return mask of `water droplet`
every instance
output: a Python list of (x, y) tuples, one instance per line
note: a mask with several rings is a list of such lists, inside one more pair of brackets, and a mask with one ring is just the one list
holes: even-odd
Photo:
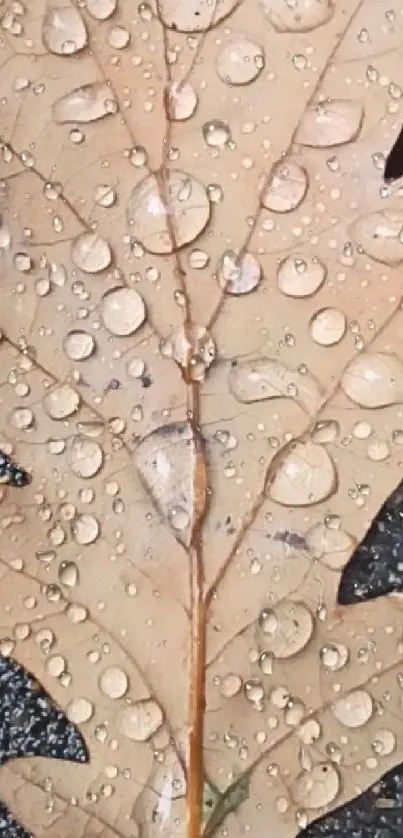
[(394, 752), (396, 745), (396, 736), (391, 730), (385, 729), (380, 729), (375, 733), (374, 738), (371, 743), (371, 747), (375, 754), (382, 756), (387, 756)]
[(78, 583), (79, 579), (79, 574), (78, 569), (75, 563), (70, 561), (66, 561), (61, 563), (59, 567), (58, 574), (58, 578), (61, 584), (69, 588), (74, 587)]
[(227, 17), (238, 4), (238, 0), (220, 0), (219, 4), (213, 5), (209, 2), (200, 4), (200, 0), (186, 0), (186, 3), (178, 3), (178, 0), (164, 0), (161, 3), (161, 16), (164, 23), (175, 31), (191, 33), (210, 30), (213, 22), (215, 27), (221, 20)]
[(365, 408), (375, 408), (389, 406), (403, 401), (403, 365), (396, 355), (380, 353), (362, 353), (352, 360), (348, 365), (341, 379), (341, 387), (348, 397), (357, 404)]
[(334, 8), (332, 0), (285, 0), (260, 0), (262, 8), (275, 30), (279, 32), (307, 32), (322, 26), (329, 21), (333, 14)]
[(52, 117), (55, 122), (61, 124), (73, 122), (74, 123), (89, 123), (100, 119), (108, 115), (116, 114), (118, 108), (117, 103), (112, 97), (110, 89), (105, 83), (95, 82), (75, 89), (64, 95), (53, 104), (52, 109)]
[(72, 623), (75, 624), (82, 623), (87, 619), (88, 613), (85, 607), (80, 605), (74, 604), (70, 604), (67, 609), (67, 614)]
[(297, 208), (303, 200), (306, 194), (308, 186), (308, 178), (306, 170), (291, 160), (287, 160), (276, 167), (270, 178), (269, 178), (261, 195), (261, 202), (263, 207), (274, 212), (283, 213), (289, 212)]
[(308, 644), (313, 632), (313, 620), (311, 612), (303, 603), (283, 600), (271, 609), (264, 609), (259, 616), (259, 623), (263, 636), (263, 643), (265, 650), (272, 653), (275, 658), (285, 659), (293, 656), (302, 650)]
[(368, 443), (367, 450), (367, 457), (374, 462), (381, 462), (387, 459), (391, 453), (389, 444), (385, 441), (376, 439)]
[(399, 265), (403, 260), (403, 212), (397, 209), (375, 211), (360, 217), (351, 225), (350, 230), (351, 237), (364, 253), (376, 261), (388, 265)]
[(305, 721), (301, 726), (298, 731), (298, 735), (304, 744), (310, 745), (317, 741), (320, 737), (322, 733), (321, 727), (319, 723), (316, 719), (312, 719), (312, 718)]
[(99, 523), (96, 518), (90, 515), (81, 515), (76, 518), (72, 526), (72, 533), (76, 542), (81, 545), (88, 545), (96, 541), (99, 534), (100, 528)]
[(0, 654), (6, 657), (12, 654), (15, 647), (15, 641), (10, 638), (2, 638), (0, 641)]
[[(189, 423), (177, 422), (157, 429), (141, 440), (134, 452), (136, 466), (155, 504), (167, 521), (171, 524), (171, 510), (180, 506), (188, 516), (189, 526), (180, 530), (173, 530), (177, 538), (182, 544), (189, 544), (194, 525), (203, 516), (205, 504), (205, 474), (204, 461), (200, 459), (201, 449), (200, 440)], [(197, 482), (194, 476), (194, 468), (197, 473)]]
[(322, 390), (318, 381), (310, 373), (301, 374), (270, 358), (261, 358), (255, 360), (238, 363), (231, 368), (229, 375), (229, 389), (239, 402), (248, 403), (277, 398), (292, 398), (307, 412), (311, 415), (315, 414), (320, 404), (322, 396)]
[(356, 545), (356, 541), (353, 536), (341, 529), (335, 529), (329, 528), (324, 524), (319, 523), (313, 527), (307, 532), (306, 537), (307, 548), (313, 557), (318, 559), (329, 568), (336, 571), (341, 570), (347, 563)]
[(342, 697), (332, 705), (332, 711), (337, 720), (343, 725), (348, 728), (358, 728), (364, 726), (369, 720), (373, 713), (373, 703), (372, 696), (365, 690), (361, 689), (357, 689)]
[(96, 203), (100, 206), (107, 208), (111, 207), (115, 204), (117, 197), (114, 188), (107, 184), (100, 184), (95, 187), (94, 198)]
[(324, 500), (332, 495), (336, 488), (337, 483), (336, 472), (333, 462), (325, 448), (307, 439), (306, 442), (295, 443), (288, 454), (284, 456), (272, 481), (266, 488), (268, 496), (277, 503), (287, 506), (308, 506)]
[(189, 526), (190, 520), (188, 512), (183, 507), (179, 506), (173, 506), (169, 511), (169, 521), (174, 530), (181, 531), (185, 530)]
[(218, 119), (214, 119), (204, 124), (202, 130), (204, 139), (207, 145), (214, 148), (221, 148), (228, 145), (231, 140), (231, 132), (227, 123)]
[(218, 277), (220, 286), (229, 294), (234, 295), (240, 295), (249, 293), (257, 288), (260, 282), (261, 276), (261, 267), (259, 263), (253, 255), (249, 253), (245, 253), (239, 256), (233, 250), (226, 250), (221, 257), (218, 269)]
[(153, 699), (148, 699), (139, 701), (128, 707), (123, 710), (118, 720), (118, 726), (120, 733), (128, 739), (132, 739), (138, 742), (145, 742), (160, 728), (163, 722), (163, 713), (160, 706)]
[(210, 258), (207, 252), (203, 250), (197, 249), (193, 249), (188, 255), (188, 262), (190, 266), (194, 269), (200, 270), (204, 268), (209, 264)]
[(169, 170), (167, 177), (166, 187), (168, 194), (169, 213), (174, 233), (173, 242), (167, 220), (168, 210), (160, 193), (155, 175), (146, 176), (132, 191), (127, 207), (127, 217), (129, 226), (134, 228), (136, 235), (148, 252), (156, 254), (167, 254), (193, 241), (206, 228), (210, 215), (210, 204), (204, 186), (192, 176), (177, 170)]
[(76, 435), (73, 439), (69, 447), (69, 454), (68, 459), (70, 468), (75, 475), (80, 478), (87, 479), (96, 475), (99, 471), (103, 463), (103, 452), (101, 446), (95, 441)]
[(86, 360), (88, 358), (93, 354), (95, 347), (95, 341), (93, 336), (86, 332), (81, 330), (73, 330), (65, 336), (63, 343), (63, 348), (66, 354), (71, 360), (78, 361)]
[(79, 12), (74, 8), (70, 6), (64, 6), (62, 7), (48, 8), (44, 16), (42, 26), (42, 39), (45, 46), (50, 52), (64, 56), (73, 54), (83, 49), (87, 43), (87, 34), (85, 26)]
[(312, 339), (318, 344), (322, 346), (331, 346), (337, 344), (342, 339), (345, 334), (347, 326), (346, 318), (343, 312), (335, 308), (325, 308), (316, 312), (311, 319), (310, 324), (310, 331)]
[(101, 317), (106, 328), (111, 334), (119, 336), (128, 336), (134, 334), (144, 322), (146, 315), (145, 306), (142, 298), (138, 292), (133, 289), (127, 288), (117, 288), (109, 291), (102, 297)]
[(128, 689), (129, 683), (127, 675), (124, 670), (116, 666), (112, 666), (102, 672), (99, 679), (99, 686), (102, 693), (112, 699), (118, 699), (123, 697), (126, 693)]
[(293, 297), (306, 297), (315, 294), (323, 284), (326, 278), (326, 268), (318, 258), (309, 256), (288, 256), (280, 263), (277, 274), (277, 280), (279, 289), (283, 294)]
[(347, 100), (333, 100), (320, 103), (305, 111), (299, 126), (295, 140), (298, 144), (312, 147), (327, 148), (344, 144), (349, 142), (356, 138), (360, 130), (363, 118), (363, 110), (360, 102)]
[(295, 727), (299, 726), (303, 719), (306, 713), (306, 709), (304, 704), (300, 701), (292, 699), (291, 698), (288, 702), (284, 712), (284, 723), (289, 727)]
[(334, 801), (338, 794), (341, 786), (339, 774), (335, 766), (330, 763), (320, 763), (314, 766), (311, 771), (303, 771), (296, 779), (292, 785), (291, 791), (294, 802), (298, 805), (304, 806), (307, 809), (317, 810), (322, 808)]
[(234, 673), (229, 673), (221, 678), (220, 683), (220, 691), (221, 695), (225, 698), (232, 698), (236, 696), (241, 691), (243, 682), (241, 677)]
[(347, 663), (349, 656), (349, 652), (347, 648), (344, 644), (333, 642), (329, 642), (320, 649), (320, 659), (324, 668), (331, 671), (337, 671), (343, 668)]
[(20, 430), (27, 430), (34, 425), (34, 415), (32, 411), (28, 408), (17, 408), (12, 411), (11, 417), (11, 421), (14, 426)]
[(117, 5), (117, 0), (86, 0), (86, 8), (89, 13), (97, 20), (105, 20), (112, 16), (112, 14), (116, 11)]
[(108, 242), (96, 233), (83, 233), (74, 240), (71, 254), (72, 260), (76, 266), (85, 273), (94, 274), (102, 271), (109, 267), (112, 259), (112, 253)]
[(316, 423), (311, 435), (313, 441), (321, 444), (325, 443), (334, 442), (337, 438), (340, 432), (340, 427), (337, 421), (333, 420), (327, 420)]
[(127, 28), (123, 26), (118, 25), (113, 27), (108, 31), (107, 38), (107, 42), (110, 47), (117, 50), (122, 50), (129, 44), (130, 40), (130, 34)]
[(175, 121), (183, 121), (189, 119), (195, 112), (198, 102), (198, 98), (196, 92), (190, 83), (173, 82), (170, 87), (168, 92), (169, 100), (169, 110), (171, 118)]
[(146, 365), (143, 359), (138, 357), (135, 357), (128, 361), (126, 369), (129, 376), (136, 379), (141, 379), (144, 374), (146, 369)]
[(82, 724), (90, 720), (93, 714), (94, 710), (93, 706), (89, 700), (81, 697), (74, 698), (68, 705), (66, 711), (68, 719), (75, 724)]
[(260, 680), (256, 679), (250, 679), (244, 682), (244, 693), (247, 700), (251, 703), (257, 705), (260, 709), (262, 700), (264, 697), (264, 689), (262, 684)]
[(265, 65), (264, 53), (262, 47), (247, 38), (244, 35), (240, 34), (232, 37), (220, 50), (216, 62), (217, 74), (223, 82), (229, 85), (243, 85), (248, 84), (258, 77)]
[(50, 390), (45, 396), (43, 401), (44, 407), (48, 415), (53, 419), (58, 420), (62, 420), (72, 415), (79, 410), (80, 402), (80, 396), (73, 388), (66, 384), (61, 384)]
[(64, 657), (60, 655), (54, 655), (45, 661), (45, 669), (48, 674), (52, 677), (59, 678), (66, 669), (66, 661)]

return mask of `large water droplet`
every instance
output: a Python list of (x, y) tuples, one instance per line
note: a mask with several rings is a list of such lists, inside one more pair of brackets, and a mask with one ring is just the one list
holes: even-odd
[(220, 692), (223, 697), (227, 698), (231, 698), (236, 696), (241, 691), (242, 687), (242, 678), (237, 674), (233, 673), (229, 673), (221, 678), (220, 683)]
[(209, 30), (212, 25), (217, 25), (222, 19), (227, 17), (238, 4), (238, 0), (222, 0), (218, 3), (205, 2), (201, 3), (200, 0), (188, 0), (184, 3), (177, 0), (161, 0), (159, 5), (161, 17), (165, 25), (176, 31), (183, 32), (197, 32)]
[(112, 16), (115, 11), (117, 7), (117, 0), (86, 0), (86, 8), (89, 13), (97, 20), (105, 20)]
[(229, 41), (220, 49), (217, 59), (216, 64), (217, 73), (223, 82), (229, 85), (243, 85), (248, 84), (254, 80), (260, 73), (265, 66), (264, 53), (262, 47), (242, 34), (238, 34), (231, 37)]
[(285, 659), (293, 656), (300, 652), (308, 643), (313, 633), (313, 620), (311, 612), (304, 603), (284, 600), (269, 609), (264, 609), (259, 616), (259, 624), (264, 637), (262, 641), (265, 650), (273, 654), (275, 658)]
[(275, 30), (279, 32), (307, 32), (318, 27), (322, 26), (329, 21), (334, 11), (333, 0), (259, 0), (264, 11)]
[(304, 771), (297, 777), (292, 786), (291, 791), (295, 803), (307, 809), (311, 809), (316, 810), (326, 806), (336, 798), (340, 790), (341, 785), (339, 774), (335, 766), (330, 763), (320, 763), (314, 766), (311, 771)]
[(102, 693), (112, 699), (118, 699), (123, 697), (127, 692), (129, 684), (128, 677), (125, 671), (119, 667), (113, 665), (102, 672), (99, 678), (99, 686)]
[(349, 652), (347, 648), (344, 644), (333, 642), (329, 642), (320, 649), (320, 659), (324, 668), (331, 671), (338, 671), (346, 665), (349, 657)]
[(318, 258), (310, 256), (288, 256), (280, 263), (277, 274), (277, 280), (279, 289), (283, 294), (293, 297), (305, 297), (310, 296), (317, 292), (325, 280), (326, 276), (326, 269), (324, 265)]
[(261, 202), (263, 207), (274, 212), (284, 213), (289, 212), (297, 208), (303, 200), (306, 194), (308, 186), (308, 178), (306, 170), (291, 160), (287, 160), (276, 167), (271, 177), (269, 178), (261, 195)]
[(314, 107), (307, 110), (304, 114), (297, 132), (296, 143), (306, 146), (328, 148), (344, 144), (356, 138), (360, 130), (363, 118), (363, 110), (360, 102), (347, 100), (334, 100), (319, 103)]
[(169, 90), (169, 109), (172, 120), (177, 121), (184, 121), (190, 118), (195, 112), (198, 102), (197, 94), (192, 85), (188, 83), (173, 82)]
[[(189, 545), (194, 526), (204, 516), (206, 485), (205, 465), (201, 440), (188, 422), (177, 422), (157, 429), (141, 440), (134, 453), (135, 462), (141, 476), (156, 506), (171, 526), (178, 540), (185, 545)], [(172, 526), (172, 510), (179, 507), (186, 513), (188, 525), (179, 530)]]
[(262, 358), (238, 363), (232, 366), (229, 376), (229, 386), (230, 390), (237, 400), (244, 403), (248, 403), (281, 397), (294, 399), (307, 412), (312, 416), (316, 413), (323, 394), (321, 386), (314, 376), (308, 373), (302, 374), (288, 368), (278, 361), (268, 358)]
[(99, 523), (96, 518), (90, 515), (79, 515), (72, 524), (72, 533), (76, 542), (81, 545), (88, 545), (96, 541), (99, 534), (100, 528)]
[(82, 724), (90, 720), (94, 712), (94, 708), (91, 702), (87, 699), (83, 697), (76, 697), (67, 705), (66, 713), (69, 720), (75, 724)]
[(365, 690), (361, 689), (357, 689), (342, 697), (332, 704), (332, 711), (337, 720), (343, 725), (348, 728), (358, 728), (363, 726), (368, 722), (372, 715), (373, 711), (373, 700), (371, 695)]
[(74, 8), (70, 6), (65, 6), (61, 7), (48, 8), (44, 16), (42, 26), (42, 39), (44, 44), (50, 52), (60, 55), (71, 55), (83, 49), (87, 43), (87, 32), (83, 21), (78, 11)]
[(213, 148), (221, 148), (226, 146), (231, 140), (231, 132), (227, 123), (217, 119), (213, 119), (203, 125), (203, 136), (207, 145)]
[(110, 333), (118, 336), (128, 336), (134, 334), (144, 322), (146, 315), (145, 306), (142, 298), (138, 292), (133, 289), (127, 288), (117, 288), (109, 291), (105, 294), (102, 300), (101, 314), (102, 320), (105, 326)]
[(399, 209), (387, 209), (382, 211), (374, 211), (357, 219), (350, 227), (350, 232), (353, 240), (366, 254), (376, 261), (388, 265), (399, 265), (403, 260), (403, 212)]
[(73, 439), (69, 447), (69, 464), (73, 473), (80, 478), (88, 479), (96, 475), (99, 471), (103, 462), (103, 452), (101, 446), (95, 441), (76, 435)]
[(391, 754), (395, 750), (396, 744), (396, 736), (390, 729), (379, 729), (375, 734), (371, 746), (372, 750), (379, 756), (386, 756)]
[[(127, 207), (127, 217), (129, 225), (135, 232), (136, 236), (148, 251), (155, 254), (167, 254), (193, 241), (203, 230), (207, 224), (210, 216), (210, 205), (205, 188), (199, 181), (182, 171), (170, 170), (167, 175), (166, 190), (166, 203), (159, 189), (156, 175), (147, 176), (132, 190)], [(171, 230), (167, 220), (169, 214), (175, 240), (172, 240)]]
[(63, 343), (63, 348), (66, 354), (71, 360), (78, 361), (83, 361), (90, 357), (94, 351), (95, 347), (95, 340), (93, 336), (87, 332), (80, 330), (73, 330), (65, 336)]
[(345, 334), (347, 326), (347, 322), (345, 314), (337, 308), (324, 308), (316, 312), (311, 319), (310, 324), (310, 331), (312, 339), (318, 344), (322, 346), (331, 346), (337, 344), (342, 339)]
[(74, 562), (70, 561), (65, 561), (60, 564), (58, 571), (58, 578), (60, 583), (66, 587), (70, 588), (75, 587), (79, 580), (79, 572), (77, 566)]
[(49, 416), (53, 419), (58, 420), (62, 420), (72, 415), (79, 409), (80, 403), (80, 396), (73, 388), (66, 384), (62, 384), (55, 387), (46, 394), (43, 401), (44, 407)]
[(139, 742), (145, 742), (160, 728), (163, 722), (163, 713), (161, 708), (153, 699), (148, 699), (139, 701), (123, 710), (118, 720), (118, 728), (121, 734), (129, 739)]
[(296, 442), (280, 463), (273, 480), (267, 487), (267, 492), (270, 498), (276, 502), (285, 506), (308, 506), (319, 502), (329, 497), (336, 490), (337, 478), (335, 467), (330, 456), (324, 447), (308, 440), (304, 442)]
[(348, 365), (341, 379), (341, 387), (349, 398), (357, 404), (365, 408), (375, 408), (389, 406), (403, 401), (403, 364), (396, 355), (380, 353), (362, 353), (352, 360)]
[(108, 242), (96, 233), (83, 233), (74, 240), (71, 254), (72, 260), (76, 266), (85, 273), (94, 274), (106, 269), (110, 265), (112, 258), (111, 250)]
[(64, 95), (53, 104), (52, 111), (52, 116), (54, 121), (60, 124), (72, 122), (75, 123), (89, 123), (100, 119), (108, 115), (115, 114), (118, 108), (117, 103), (113, 98), (111, 91), (105, 83), (99, 82), (95, 82), (75, 89)]
[(220, 286), (229, 294), (234, 295), (241, 295), (249, 293), (258, 287), (261, 277), (261, 266), (255, 257), (249, 253), (245, 253), (239, 256), (232, 250), (226, 250), (222, 256), (218, 268), (218, 277)]

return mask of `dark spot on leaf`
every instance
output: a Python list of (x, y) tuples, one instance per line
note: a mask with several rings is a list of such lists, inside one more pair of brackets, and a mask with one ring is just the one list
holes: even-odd
[(403, 592), (403, 481), (384, 503), (363, 540), (357, 547), (343, 571), (340, 580), (338, 594), (338, 604), (346, 605), (370, 600), (392, 592)]

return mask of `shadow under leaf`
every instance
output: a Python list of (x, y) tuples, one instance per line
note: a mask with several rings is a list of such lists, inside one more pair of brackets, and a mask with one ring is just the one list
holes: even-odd
[(343, 571), (340, 580), (337, 599), (339, 604), (346, 605), (368, 601), (392, 592), (403, 592), (403, 480), (396, 490), (391, 494), (383, 505), (363, 540), (357, 547)]
[[(83, 738), (78, 730), (67, 718), (63, 711), (54, 704), (48, 694), (22, 666), (9, 658), (0, 656), (0, 765), (12, 759), (26, 757), (46, 757), (80, 763), (88, 762), (88, 751)], [(29, 835), (14, 819), (0, 799), (0, 838), (25, 838)]]

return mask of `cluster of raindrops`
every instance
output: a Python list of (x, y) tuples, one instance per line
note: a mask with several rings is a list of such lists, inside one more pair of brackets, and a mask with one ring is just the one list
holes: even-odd
[[(163, 783), (172, 783), (165, 800), (184, 797), (185, 780), (173, 779), (173, 739), (167, 732), (165, 707), (143, 683), (139, 690), (131, 660), (121, 652), (130, 642), (129, 626), (145, 632), (157, 619), (137, 617), (138, 590), (125, 544), (153, 577), (155, 532), (162, 519), (182, 557), (193, 551), (212, 498), (213, 531), (230, 539), (236, 531), (237, 508), (215, 521), (215, 482), (220, 468), (249, 505), (256, 492), (244, 489), (242, 474), (249, 464), (248, 443), (263, 435), (274, 470), (261, 455), (260, 501), (282, 522), (295, 514), (302, 531), (277, 533), (287, 558), (299, 551), (322, 585), (345, 569), (358, 540), (336, 512), (343, 450), (353, 446), (371, 470), (402, 445), (403, 362), (387, 340), (380, 346), (365, 345), (382, 323), (368, 292), (368, 319), (353, 302), (379, 282), (388, 306), (396, 306), (397, 290), (390, 277), (403, 261), (403, 213), (383, 178), (385, 150), (374, 150), (362, 179), (376, 184), (377, 204), (367, 208), (350, 189), (346, 150), (368, 133), (365, 90), (382, 90), (382, 111), (393, 118), (403, 93), (397, 83), (367, 63), (357, 86), (348, 77), (340, 95), (312, 88), (312, 76), (321, 78), (321, 45), (339, 13), (333, 0), (256, 0), (256, 33), (238, 31), (238, 0), (138, 3), (127, 18), (127, 0), (88, 0), (47, 4), (36, 43), (29, 26), (30, 10), (17, 0), (7, 0), (0, 12), (0, 28), (6, 41), (33, 52), (34, 61), (7, 86), (23, 110), (25, 101), (46, 102), (55, 149), (42, 177), (43, 153), (35, 134), (19, 147), (19, 119), (9, 137), (7, 121), (0, 145), (1, 164), (10, 176), (0, 183), (2, 210), (16, 182), (18, 206), (0, 219), (0, 255), (10, 272), (7, 282), (17, 325), (5, 322), (1, 351), (19, 354), (6, 380), (17, 403), (7, 417), (14, 438), (25, 443), (35, 480), (34, 509), (44, 531), (33, 549), (35, 573), (13, 533), (28, 513), (7, 509), (1, 527), (12, 543), (10, 569), (39, 583), (22, 600), (25, 615), (2, 631), (0, 653), (6, 657), (25, 648), (39, 656), (45, 679), (65, 696), (66, 716), (100, 746), (118, 755), (86, 802), (112, 797), (119, 778), (131, 779), (135, 760), (163, 764)], [(227, 667), (224, 655), (207, 671), (225, 720), (211, 712), (207, 724), (212, 750), (224, 746), (222, 775), (262, 758), (269, 787), (284, 770), (268, 759), (277, 736), (293, 734), (295, 770), (286, 793), (275, 794), (277, 812), (284, 816), (292, 805), (299, 828), (341, 797), (347, 753), (356, 753), (355, 731), (364, 730), (369, 749), (359, 765), (373, 772), (398, 747), (373, 681), (346, 689), (351, 669), (373, 661), (375, 640), (355, 646), (331, 622), (322, 597), (274, 593), (284, 569), (275, 569), (264, 604), (265, 567), (256, 550), (247, 555), (251, 577), (261, 585), (259, 609), (248, 637), (249, 659)], [(293, 126), (292, 141), (277, 143), (278, 114), (271, 105), (278, 95), (277, 52), (284, 36), (292, 46), (285, 56), (287, 78), (307, 105)], [(312, 707), (304, 684), (292, 687), (292, 672), (304, 672), (305, 659), (329, 697), (325, 707)], [(364, 477), (340, 488), (355, 514), (371, 500), (373, 473)], [(231, 214), (232, 188), (245, 179), (244, 232), (219, 225)], [(31, 475), (0, 450), (0, 482), (17, 487), (30, 483)], [(116, 585), (123, 589), (119, 644), (104, 636)], [(128, 463), (152, 502), (145, 513), (120, 480)], [(219, 401), (220, 419), (214, 414), (207, 456), (200, 399)], [(84, 658), (86, 678), (57, 631), (61, 615)], [(153, 119), (163, 109), (162, 165), (154, 166)], [(38, 221), (27, 206), (31, 181), (40, 180)], [(365, 55), (373, 35), (361, 25), (353, 37)], [(140, 140), (132, 136), (132, 114), (138, 108), (145, 126)], [(158, 666), (153, 657), (168, 643), (165, 623), (150, 663), (151, 675)], [(395, 409), (392, 431), (377, 420), (378, 411)], [(40, 79), (42, 52), (58, 71)], [(177, 374), (185, 385), (179, 394), (163, 388)], [(394, 21), (384, 12), (379, 32), (393, 31)], [(165, 64), (163, 90), (159, 87), (162, 32)], [(345, 407), (343, 417), (331, 397), (335, 387)], [(213, 51), (210, 67), (203, 66), (204, 45)], [(242, 730), (226, 720), (226, 712), (243, 721)], [(139, 533), (144, 527), (151, 543), (145, 549)], [(232, 420), (221, 419), (226, 398)], [(251, 339), (256, 352), (238, 350)], [(248, 204), (249, 176), (254, 196), (252, 209)], [(24, 201), (18, 191), (22, 172)]]

